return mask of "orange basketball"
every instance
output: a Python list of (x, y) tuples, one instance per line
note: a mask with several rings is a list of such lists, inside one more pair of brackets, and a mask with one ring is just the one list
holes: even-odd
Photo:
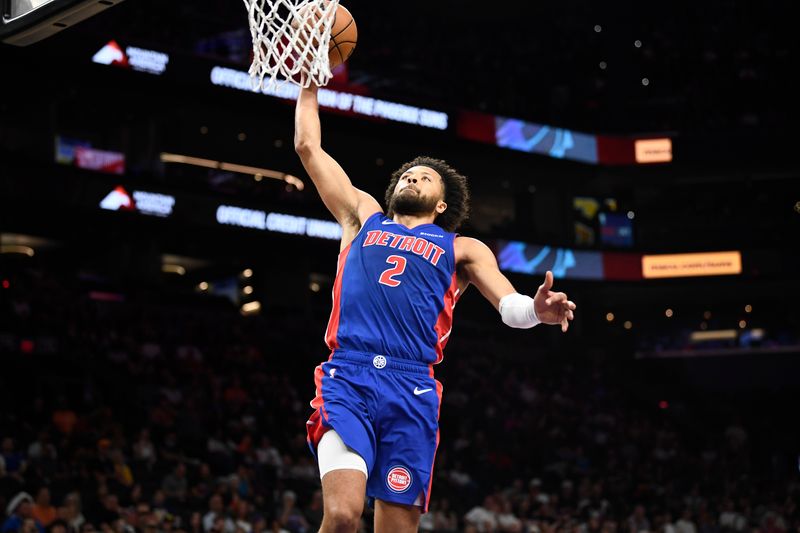
[(332, 69), (346, 61), (349, 58), (356, 46), (358, 33), (355, 21), (348, 9), (338, 4), (332, 25), (329, 47), (329, 58), (330, 68)]

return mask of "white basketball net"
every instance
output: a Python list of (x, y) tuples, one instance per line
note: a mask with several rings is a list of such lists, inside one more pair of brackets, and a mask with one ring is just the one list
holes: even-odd
[(303, 87), (308, 87), (312, 82), (320, 87), (326, 85), (332, 76), (328, 57), (331, 29), (339, 0), (244, 0), (247, 9), (253, 44), (254, 59), (249, 71), (254, 83), (254, 89), (260, 89), (266, 80), (269, 85), (285, 80)]

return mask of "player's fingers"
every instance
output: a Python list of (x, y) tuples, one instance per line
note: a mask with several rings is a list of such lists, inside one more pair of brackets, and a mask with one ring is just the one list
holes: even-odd
[(566, 316), (568, 320), (574, 320), (574, 313), (570, 310), (569, 312), (568, 310)]
[(575, 310), (577, 306), (576, 305), (574, 302), (568, 300), (567, 302), (566, 302), (569, 309), (574, 310)]
[(569, 325), (567, 320), (565, 317), (564, 319), (561, 323), (561, 328), (564, 333), (568, 330)]
[(546, 273), (544, 282), (543, 283), (540, 287), (540, 289), (547, 290), (548, 290), (552, 287), (553, 283), (553, 277), (552, 272), (548, 270)]
[(549, 305), (567, 300), (567, 297), (565, 293), (552, 293), (548, 299), (547, 298), (546, 303)]

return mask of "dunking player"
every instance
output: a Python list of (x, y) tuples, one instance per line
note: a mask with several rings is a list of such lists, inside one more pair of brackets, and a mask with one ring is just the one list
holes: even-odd
[(471, 283), (498, 309), (504, 323), (515, 328), (531, 328), (538, 323), (557, 324), (566, 333), (576, 305), (563, 293), (550, 291), (554, 279), (549, 271), (534, 298), (519, 294), (500, 272), (493, 253), (481, 241), (452, 234), (467, 216), (469, 196), (465, 178), (443, 161), (422, 156), (404, 165), (393, 174), (386, 194), (387, 214), (373, 197), (355, 188), (341, 166), (321, 148), (321, 131), (316, 88), (302, 89), (296, 107), (295, 148), (325, 204), (344, 229), (333, 293), (333, 310), (325, 337), (332, 356), (315, 370), (316, 396), (311, 404), (315, 410), (308, 422), (308, 442), (318, 458), (325, 509), (321, 532), (356, 532), (360, 521), (365, 493), (375, 502), (375, 532), (380, 533), (416, 532), (421, 512), (428, 510), (434, 458), (439, 439), (438, 424), (442, 387), (433, 377), (433, 364), (439, 363), (451, 329), (453, 306)]

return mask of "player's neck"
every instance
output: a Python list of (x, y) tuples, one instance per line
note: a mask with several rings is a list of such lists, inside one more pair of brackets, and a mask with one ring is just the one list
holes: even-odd
[(402, 215), (395, 213), (393, 217), (394, 221), (405, 226), (410, 229), (425, 224), (430, 224), (434, 223), (435, 217), (433, 214), (424, 216), (408, 215)]

